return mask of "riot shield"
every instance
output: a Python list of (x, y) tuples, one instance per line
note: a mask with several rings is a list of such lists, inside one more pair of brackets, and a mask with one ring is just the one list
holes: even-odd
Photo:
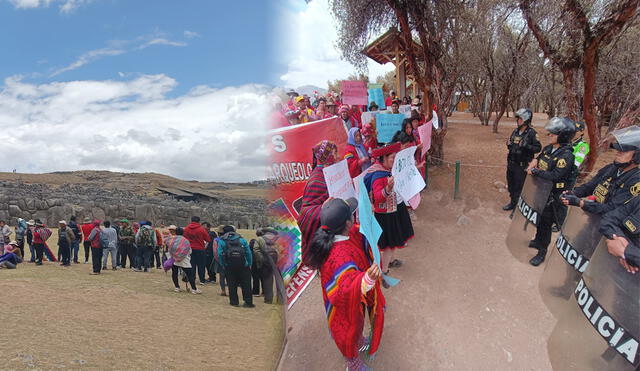
[(617, 258), (609, 254), (604, 239), (596, 249), (587, 268), (572, 292), (572, 297), (568, 303), (569, 307), (560, 318), (547, 343), (548, 353), (554, 370), (614, 370), (619, 371), (640, 369), (640, 274), (630, 274), (620, 265)]
[(527, 176), (508, 232), (506, 240), (507, 247), (515, 258), (524, 263), (528, 263), (529, 259), (534, 256), (537, 251), (529, 248), (528, 247), (530, 241), (535, 235), (536, 228), (549, 197), (549, 194), (553, 184), (549, 181), (533, 176)]
[(560, 233), (547, 260), (544, 273), (539, 282), (539, 290), (544, 303), (557, 319), (566, 308), (567, 304), (578, 281), (587, 267), (592, 254), (602, 237), (598, 231), (600, 223), (600, 215), (588, 213), (577, 207), (570, 207)]

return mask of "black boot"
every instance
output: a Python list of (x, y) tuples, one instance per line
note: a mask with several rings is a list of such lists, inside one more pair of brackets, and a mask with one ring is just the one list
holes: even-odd
[(529, 261), (531, 265), (535, 266), (539, 266), (540, 264), (544, 262), (546, 256), (547, 250), (546, 248), (539, 248), (538, 251), (537, 255), (535, 256)]
[(514, 209), (516, 205), (516, 203), (512, 201), (511, 202), (503, 206), (502, 209), (505, 211), (509, 211)]

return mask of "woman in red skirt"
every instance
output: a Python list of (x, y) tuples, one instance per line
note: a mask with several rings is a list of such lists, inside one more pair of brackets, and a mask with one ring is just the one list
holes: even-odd
[[(319, 270), (325, 307), (330, 331), (332, 337), (345, 359), (348, 371), (360, 371), (371, 370), (358, 355), (360, 351), (365, 352), (369, 357), (373, 357), (378, 349), (383, 331), (385, 300), (379, 285), (381, 274), (380, 268), (372, 262), (370, 250), (366, 248), (358, 226), (354, 222), (353, 214), (357, 207), (357, 201), (354, 197), (347, 200), (331, 198), (321, 208), (321, 226), (315, 234), (309, 249), (305, 264)], [(363, 336), (364, 324), (366, 313), (368, 313), (371, 331), (368, 337)]]

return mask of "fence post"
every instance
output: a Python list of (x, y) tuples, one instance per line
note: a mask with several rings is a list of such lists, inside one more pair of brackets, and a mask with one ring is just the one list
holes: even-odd
[(458, 199), (459, 195), (459, 191), (460, 173), (460, 160), (457, 160), (455, 166), (456, 164), (455, 171), (456, 171), (455, 176), (454, 195), (454, 199)]

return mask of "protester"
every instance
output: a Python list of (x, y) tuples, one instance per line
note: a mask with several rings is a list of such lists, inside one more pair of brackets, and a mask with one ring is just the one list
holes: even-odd
[[(163, 244), (162, 234), (159, 228), (154, 228), (154, 230), (156, 237), (156, 245), (154, 249), (152, 264), (155, 262), (156, 269), (162, 269), (162, 262), (160, 254)], [(149, 225), (152, 226), (152, 222), (149, 222)]]
[(121, 219), (121, 226), (119, 236), (120, 257), (121, 259), (120, 265), (124, 270), (126, 267), (127, 257), (129, 260), (129, 266), (132, 270), (136, 266), (135, 259), (136, 253), (136, 249), (134, 245), (135, 239), (135, 233), (132, 227), (131, 227), (128, 219)]
[(307, 182), (304, 189), (300, 211), (297, 221), (301, 231), (302, 237), (301, 246), (303, 258), (315, 232), (320, 225), (320, 210), (323, 203), (329, 196), (322, 169), (335, 163), (338, 155), (338, 149), (335, 143), (325, 140), (316, 145), (312, 150), (313, 162), (313, 169)]
[(330, 115), (333, 116), (339, 115), (338, 114), (338, 106), (334, 98), (331, 97), (327, 99), (327, 109)]
[(237, 234), (233, 226), (225, 226), (223, 229), (223, 235), (218, 242), (218, 255), (221, 264), (224, 268), (229, 287), (229, 295), (230, 305), (235, 306), (239, 306), (239, 300), (237, 292), (238, 285), (241, 287), (244, 303), (243, 307), (254, 308), (251, 290), (251, 277), (252, 253), (246, 240)]
[(89, 240), (89, 236), (92, 231), (94, 227), (92, 222), (90, 218), (85, 217), (81, 226), (82, 233), (84, 237), (83, 243), (84, 251), (84, 264), (87, 264), (90, 256), (91, 248), (91, 241)]
[(320, 120), (329, 118), (334, 116), (334, 114), (330, 113), (327, 105), (327, 101), (326, 98), (322, 97), (318, 99), (318, 106), (313, 116), (313, 120)]
[[(34, 248), (36, 252), (36, 259), (35, 264), (40, 267), (43, 263), (43, 255), (47, 249), (46, 242), (52, 233), (39, 219), (35, 219), (35, 227), (33, 231), (33, 242)], [(53, 256), (50, 257), (53, 258)]]
[(388, 113), (395, 114), (400, 114), (399, 108), (400, 104), (401, 103), (397, 100), (395, 100), (391, 102), (391, 111)]
[(205, 273), (206, 257), (205, 246), (207, 242), (211, 241), (209, 234), (200, 224), (200, 218), (197, 216), (193, 216), (189, 225), (184, 228), (184, 237), (189, 240), (192, 250), (191, 260), (198, 277), (200, 285), (205, 285)]
[(213, 241), (217, 236), (216, 232), (211, 230), (211, 224), (207, 222), (204, 222), (200, 225), (206, 230), (209, 235), (210, 239), (205, 246), (205, 266), (208, 277), (209, 278), (204, 281), (208, 283), (210, 282), (215, 283), (216, 281), (216, 277), (214, 261)]
[(103, 246), (103, 254), (102, 269), (107, 271), (107, 265), (109, 254), (111, 255), (112, 270), (116, 270), (118, 265), (117, 258), (117, 243), (118, 239), (117, 232), (111, 225), (111, 222), (107, 220), (108, 221), (104, 221), (104, 228), (101, 232), (101, 238), (105, 242), (105, 246)]
[(383, 230), (378, 243), (381, 253), (381, 267), (386, 275), (390, 268), (400, 267), (403, 263), (395, 257), (396, 249), (405, 247), (408, 240), (413, 237), (414, 232), (410, 216), (405, 204), (394, 191), (394, 179), (390, 172), (394, 162), (395, 155), (401, 148), (399, 142), (375, 149), (371, 156), (377, 160), (367, 171), (363, 181), (372, 200), (375, 217)]
[(36, 254), (33, 241), (33, 232), (35, 224), (34, 220), (30, 219), (27, 223), (26, 239), (29, 246), (30, 254), (30, 263), (35, 263), (36, 259)]
[(220, 262), (218, 253), (218, 249), (220, 238), (223, 233), (223, 228), (221, 225), (218, 230), (218, 237), (213, 238), (212, 243), (212, 247), (214, 254), (214, 264), (215, 272), (219, 274), (219, 281), (221, 290), (220, 293), (221, 296), (226, 296), (226, 277), (224, 268)]
[(260, 297), (260, 269), (263, 263), (262, 255), (258, 241), (262, 235), (261, 229), (257, 229), (256, 234), (257, 238), (249, 240), (249, 247), (252, 252), (252, 264), (251, 268), (252, 284), (252, 293), (254, 297)]
[(172, 279), (175, 287), (174, 292), (181, 292), (178, 277), (180, 268), (184, 272), (186, 276), (191, 289), (191, 293), (196, 294), (202, 294), (201, 290), (196, 287), (194, 269), (191, 265), (191, 246), (188, 240), (183, 235), (184, 231), (183, 228), (174, 228), (175, 235), (170, 236), (165, 242), (168, 258), (173, 260), (171, 268), (172, 270)]
[(92, 224), (93, 228), (88, 235), (88, 241), (90, 241), (91, 253), (93, 269), (91, 275), (97, 275), (101, 274), (103, 247), (101, 241), (101, 237), (100, 220), (94, 220)]
[(371, 166), (369, 154), (363, 143), (362, 137), (360, 131), (356, 126), (348, 131), (348, 143), (345, 147), (345, 153), (344, 158), (347, 160), (349, 171), (351, 178), (354, 178), (361, 174), (361, 172)]
[(395, 92), (396, 91), (391, 90), (389, 93), (389, 95), (386, 99), (385, 97), (385, 104), (388, 108), (389, 107), (393, 104), (391, 103), (397, 100), (397, 96)]
[(348, 105), (342, 105), (339, 110), (338, 113), (341, 119), (346, 132), (348, 132), (351, 128), (358, 127), (357, 123), (354, 120), (351, 116), (350, 111), (350, 109)]
[(371, 124), (365, 124), (361, 130), (361, 134), (363, 138), (363, 145), (367, 151), (368, 155), (370, 155), (371, 151), (377, 147), (377, 140), (375, 131)]
[(26, 256), (25, 255), (24, 247), (25, 243), (25, 239), (28, 228), (27, 222), (23, 219), (21, 218), (17, 218), (17, 226), (15, 230), (16, 240), (16, 242), (21, 252), (22, 257)]
[(153, 256), (153, 252), (156, 245), (157, 244), (155, 231), (154, 231), (149, 222), (144, 221), (140, 223), (140, 227), (135, 237), (136, 249), (136, 268), (132, 271), (141, 272), (148, 272), (148, 269), (152, 268)]
[[(345, 201), (341, 199), (330, 199), (323, 205), (320, 218), (322, 226), (315, 234), (307, 256), (304, 261), (308, 266), (319, 270), (324, 303), (331, 336), (345, 359), (347, 371), (368, 369), (359, 355), (359, 349), (366, 349), (369, 356), (373, 357), (379, 347), (384, 325), (384, 315), (385, 299), (378, 283), (381, 276), (380, 268), (371, 262), (372, 254), (366, 249), (359, 226), (354, 223), (353, 213), (357, 208), (357, 199), (351, 198)], [(369, 313), (371, 333), (367, 338), (363, 336), (365, 316)]]
[(298, 118), (300, 123), (306, 123), (312, 121), (314, 113), (312, 109), (308, 107), (308, 103), (304, 96), (299, 96), (295, 98), (296, 105), (299, 113)]
[(17, 242), (16, 241), (12, 241), (5, 245), (0, 255), (0, 268), (15, 269), (20, 262), (21, 264), (23, 260), (23, 256)]
[(78, 264), (79, 245), (82, 238), (82, 232), (80, 226), (77, 224), (77, 220), (76, 216), (71, 216), (70, 221), (68, 227), (72, 230), (74, 237), (73, 241), (71, 243), (71, 247), (70, 249), (74, 264)]
[(0, 247), (5, 245), (9, 243), (10, 241), (11, 230), (4, 220), (0, 220)]
[(65, 266), (70, 266), (71, 246), (75, 238), (73, 231), (68, 227), (66, 221), (62, 220), (63, 221), (59, 221), (58, 236), (58, 255), (61, 255), (62, 257), (60, 265)]
[[(278, 251), (276, 246), (276, 242), (278, 238), (278, 232), (272, 228), (263, 228), (259, 230), (260, 234), (257, 239), (254, 249), (254, 256), (257, 256), (261, 261), (257, 266), (259, 281), (262, 288), (265, 304), (272, 304), (274, 293), (273, 289), (274, 281), (274, 274), (279, 274), (274, 268), (278, 260)], [(254, 295), (256, 293), (254, 288)]]
[(403, 120), (402, 126), (400, 130), (395, 133), (391, 141), (393, 143), (397, 142), (401, 144), (403, 149), (410, 146), (416, 145), (416, 140), (413, 134), (412, 120), (409, 118)]
[(372, 112), (378, 111), (379, 107), (376, 103), (372, 101), (369, 105), (368, 110)]

